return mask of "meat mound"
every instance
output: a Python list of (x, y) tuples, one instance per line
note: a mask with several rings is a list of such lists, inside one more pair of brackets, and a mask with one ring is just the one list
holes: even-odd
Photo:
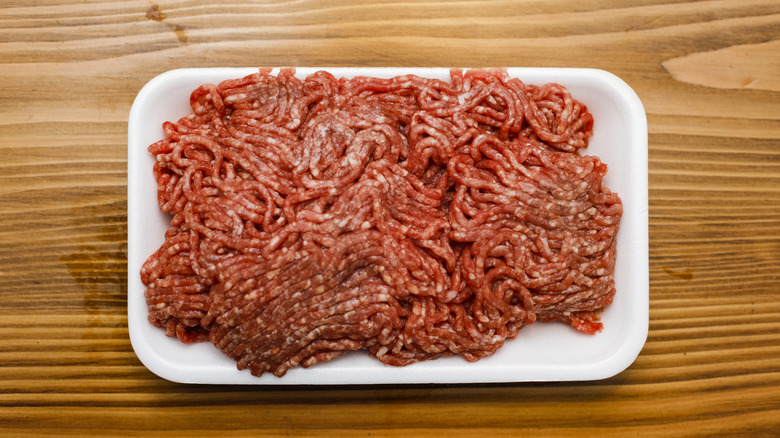
[(394, 367), (456, 354), (472, 362), (491, 355), (524, 326), (538, 321), (562, 321), (589, 335), (602, 329), (598, 313), (613, 300), (616, 237), (622, 212), (621, 199), (601, 183), (608, 167), (597, 158), (580, 154), (592, 132), (593, 116), (559, 84), (528, 85), (500, 70), (452, 70), (450, 82), (409, 75), (386, 79), (368, 77), (338, 78), (321, 71), (299, 80), (291, 68), (272, 75), (269, 69), (238, 79), (200, 86), (191, 95), (192, 114), (163, 126), (166, 138), (151, 145), (160, 210), (173, 216), (163, 244), (144, 264), (140, 274), (145, 285), (150, 322), (186, 343), (208, 341), (253, 374), (283, 376), (291, 367), (312, 365), (360, 349)]

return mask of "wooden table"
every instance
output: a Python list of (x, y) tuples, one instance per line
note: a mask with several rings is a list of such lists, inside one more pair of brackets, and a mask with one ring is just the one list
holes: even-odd
[[(5, 0), (0, 8), (0, 338), (0, 435), (255, 435), (417, 436), (507, 435), (766, 436), (780, 434), (780, 6), (776, 0), (664, 1), (542, 1), (251, 1), (213, 3), (190, 1), (141, 1)], [(635, 89), (646, 107), (649, 125), (650, 217), (650, 332), (645, 348), (630, 369), (605, 381), (575, 383), (287, 388), (178, 385), (157, 378), (138, 361), (128, 339), (126, 308), (126, 150), (128, 110), (138, 90), (151, 78), (174, 67), (253, 66), (503, 66), (592, 67), (612, 71)]]

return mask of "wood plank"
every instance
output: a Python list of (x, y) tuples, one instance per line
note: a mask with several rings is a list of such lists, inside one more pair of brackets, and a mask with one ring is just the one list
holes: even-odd
[[(509, 1), (451, 0), (287, 1), (5, 0), (0, 7), (0, 302), (0, 436), (180, 436), (184, 435), (415, 436), (775, 436), (780, 424), (780, 172), (780, 3), (770, 0)], [(601, 68), (617, 74), (637, 92), (647, 111), (649, 135), (650, 333), (639, 358), (627, 371), (605, 381), (492, 385), (437, 385), (270, 388), (171, 384), (146, 370), (135, 355), (128, 337), (126, 299), (127, 273), (127, 117), (135, 95), (152, 77), (176, 67), (263, 66), (520, 66)]]

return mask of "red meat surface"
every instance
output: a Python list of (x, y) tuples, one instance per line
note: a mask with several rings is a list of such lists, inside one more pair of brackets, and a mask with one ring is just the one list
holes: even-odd
[(284, 375), (291, 367), (308, 366), (360, 349), (384, 363), (397, 366), (457, 354), (472, 362), (491, 355), (524, 326), (538, 321), (562, 321), (589, 335), (602, 329), (598, 314), (614, 297), (615, 240), (622, 212), (621, 199), (601, 183), (608, 167), (597, 158), (580, 154), (593, 130), (593, 116), (559, 84), (528, 85), (500, 70), (452, 70), (450, 82), (409, 75), (386, 79), (366, 77), (337, 78), (323, 71), (298, 80), (290, 68), (273, 75), (267, 69), (244, 78), (199, 87), (191, 96), (192, 115), (164, 124), (166, 138), (148, 147), (154, 156), (159, 208), (173, 217), (163, 244), (141, 268), (151, 322), (184, 342), (209, 341), (253, 375)]

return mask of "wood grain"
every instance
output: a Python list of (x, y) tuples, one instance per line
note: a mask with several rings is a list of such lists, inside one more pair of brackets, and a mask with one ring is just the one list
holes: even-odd
[(762, 43), (731, 46), (726, 48), (708, 52), (700, 52), (665, 61), (661, 64), (676, 80), (709, 87), (736, 89), (745, 88), (763, 90), (780, 91), (780, 40)]
[[(230, 435), (373, 436), (515, 436), (532, 433), (545, 436), (776, 436), (780, 426), (780, 84), (780, 3), (774, 0), (670, 1), (457, 1), (136, 1), (6, 0), (0, 7), (0, 280), (0, 435)], [(602, 68), (618, 75), (637, 91), (649, 115), (651, 326), (646, 346), (632, 367), (612, 379), (593, 382), (532, 384), (259, 388), (176, 385), (152, 376), (137, 359), (128, 340), (126, 310), (126, 121), (134, 96), (147, 80), (166, 70), (181, 67), (262, 65), (339, 66), (534, 66)]]

